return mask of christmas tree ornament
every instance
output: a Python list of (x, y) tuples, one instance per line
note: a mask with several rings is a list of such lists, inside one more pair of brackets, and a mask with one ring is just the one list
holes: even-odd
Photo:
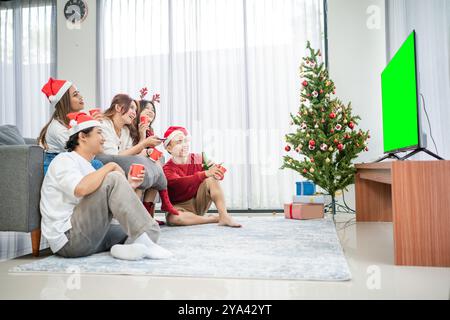
[(309, 150), (314, 151), (315, 150), (315, 146), (311, 145), (309, 145)]
[(355, 126), (353, 122), (349, 122), (348, 125), (349, 128), (353, 130)]
[(319, 125), (317, 124), (313, 127), (316, 129), (320, 128), (319, 127)]
[(307, 80), (303, 81), (302, 85), (304, 86), (302, 87), (307, 87), (308, 86), (308, 82), (306, 81)]
[(312, 94), (313, 97), (316, 98), (317, 98), (319, 94), (318, 93), (317, 91), (314, 91)]
[(315, 171), (315, 169), (314, 168), (310, 168), (309, 172), (312, 173), (316, 172)]
[(325, 151), (329, 148), (328, 147), (325, 143), (321, 144), (320, 149), (320, 150)]
[(342, 151), (344, 149), (344, 145), (340, 143), (337, 145), (337, 149), (340, 151)]
[(302, 152), (301, 151), (301, 148), (298, 147), (294, 150), (298, 153)]
[(291, 148), (290, 146), (286, 146), (285, 149), (286, 152), (288, 152), (292, 149)]
[(315, 144), (316, 144), (314, 140), (310, 140), (309, 143), (310, 146), (315, 146)]
[(339, 131), (343, 128), (342, 127), (340, 124), (337, 124), (335, 127), (336, 130)]
[(334, 149), (331, 145), (328, 149), (329, 152), (332, 152)]
[(328, 164), (332, 161), (328, 158), (326, 158), (325, 162)]
[(330, 120), (331, 119), (335, 119), (336, 118), (336, 114), (333, 112), (332, 111), (329, 115)]

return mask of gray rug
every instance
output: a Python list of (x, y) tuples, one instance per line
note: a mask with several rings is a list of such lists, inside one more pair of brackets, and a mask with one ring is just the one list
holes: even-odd
[(159, 260), (123, 261), (114, 259), (107, 252), (83, 258), (69, 259), (53, 256), (13, 268), (10, 272), (41, 272), (64, 273), (75, 268), (83, 273), (106, 274), (123, 274), (164, 276), (231, 278), (339, 281), (351, 280), (351, 275), (338, 238), (333, 221), (326, 219), (301, 221), (295, 220), (288, 220), (283, 217), (236, 217), (245, 226), (240, 229), (227, 228), (214, 225), (205, 225), (186, 227), (163, 227), (159, 243), (174, 253), (174, 257), (167, 260)]

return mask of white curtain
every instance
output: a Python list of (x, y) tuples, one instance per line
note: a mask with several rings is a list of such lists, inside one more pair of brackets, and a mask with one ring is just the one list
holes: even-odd
[[(55, 43), (56, 27), (52, 28), (56, 23), (55, 1), (47, 0), (37, 1), (14, 1), (0, 2), (0, 125), (7, 124), (12, 124), (17, 126), (24, 137), (36, 138), (44, 125), (50, 117), (50, 107), (41, 91), (41, 87), (47, 80), (49, 76), (55, 74), (55, 56), (56, 48)], [(0, 260), (31, 252), (31, 242), (29, 234), (9, 232), (0, 232)], [(42, 247), (46, 247), (46, 242), (42, 241)]]
[(301, 59), (305, 54), (306, 41), (310, 40), (317, 49), (323, 49), (323, 0), (161, 0), (104, 0), (98, 2), (98, 36), (99, 101), (102, 108), (107, 108), (114, 94), (125, 92), (137, 97), (139, 88), (146, 86), (150, 88), (150, 97), (153, 92), (161, 93), (161, 105), (157, 107), (157, 117), (154, 128), (157, 134), (162, 135), (169, 125), (182, 125), (187, 127), (193, 137), (192, 148), (195, 152), (205, 151), (210, 158), (223, 162), (228, 171), (223, 184), (229, 209), (270, 209), (281, 208), (284, 201), (289, 200), (295, 191), (295, 184), (300, 178), (294, 171), (280, 171), (285, 144), (284, 136), (289, 130), (289, 113), (298, 111), (300, 85), (298, 70)]
[[(390, 60), (414, 28), (417, 34), (417, 54), (418, 58), (420, 91), (424, 96), (433, 135), (440, 156), (450, 160), (450, 149), (448, 127), (450, 121), (450, 2), (446, 0), (387, 0), (387, 37), (388, 59)], [(421, 112), (421, 121), (422, 129), (427, 135), (427, 148), (433, 152), (437, 152), (430, 135), (430, 128), (422, 105)], [(425, 159), (425, 155), (421, 154), (418, 158)]]

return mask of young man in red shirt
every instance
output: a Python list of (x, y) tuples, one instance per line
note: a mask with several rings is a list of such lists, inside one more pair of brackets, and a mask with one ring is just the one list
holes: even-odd
[[(168, 183), (168, 189), (169, 197), (174, 206), (180, 214), (178, 215), (166, 214), (166, 220), (169, 225), (176, 225), (181, 226), (212, 223), (218, 223), (219, 225), (233, 227), (242, 227), (239, 223), (235, 222), (227, 211), (223, 191), (220, 185), (219, 180), (223, 178), (223, 174), (218, 165), (213, 165), (207, 170), (203, 170), (203, 160), (201, 154), (190, 153), (190, 138), (186, 129), (182, 127), (170, 127), (166, 132), (164, 136), (164, 146), (172, 157), (163, 167)], [(213, 201), (220, 215), (204, 216)]]

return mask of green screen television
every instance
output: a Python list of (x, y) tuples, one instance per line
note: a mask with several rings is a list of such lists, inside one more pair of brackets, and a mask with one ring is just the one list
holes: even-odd
[(382, 87), (382, 105), (383, 133), (384, 153), (393, 153), (420, 148), (419, 102), (418, 87), (418, 79), (416, 53), (416, 34), (414, 30), (406, 40), (384, 70), (381, 77)]

